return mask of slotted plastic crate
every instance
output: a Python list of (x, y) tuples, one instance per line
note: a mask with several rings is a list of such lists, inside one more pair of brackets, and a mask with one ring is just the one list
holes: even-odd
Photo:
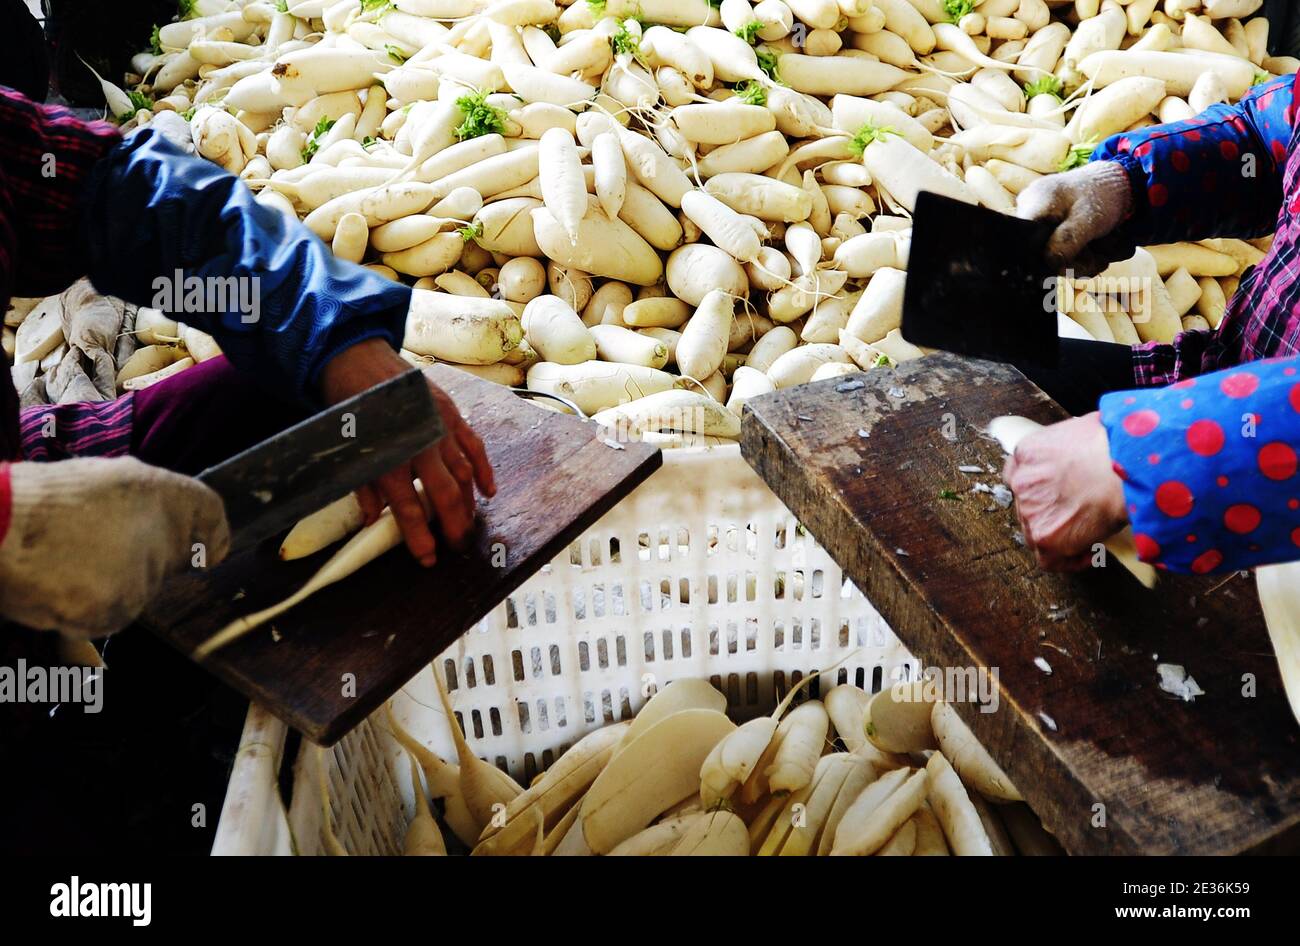
[[(857, 589), (740, 457), (737, 446), (667, 452), (663, 467), (433, 663), (448, 682), (453, 708), (476, 752), (525, 783), (577, 739), (600, 726), (631, 717), (657, 688), (677, 678), (708, 678), (727, 696), (729, 713), (739, 721), (770, 710), (789, 686), (848, 657), (811, 689), (847, 681), (875, 691), (885, 681), (917, 672), (916, 663)], [(328, 751), (305, 744), (295, 761), (287, 812), (276, 785), (286, 733), (282, 724), (253, 706), (219, 825), (214, 853), (321, 853), (320, 764), (329, 783), (333, 831), (351, 854), (398, 853), (413, 801), (406, 757), (391, 737), (383, 713), (374, 715)], [(394, 699), (394, 710), (407, 729), (444, 758), (454, 758), (450, 736), (430, 672), (415, 676)]]

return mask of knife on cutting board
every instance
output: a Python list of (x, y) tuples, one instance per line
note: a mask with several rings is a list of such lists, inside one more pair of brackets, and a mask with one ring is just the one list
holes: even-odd
[(1054, 296), (1055, 276), (1044, 259), (1044, 250), (1055, 224), (1025, 220), (928, 192), (920, 193), (914, 211), (901, 328), (904, 339), (915, 345), (1001, 362), (1055, 367), (1059, 359), (1058, 325)]
[(320, 412), (217, 465), (204, 470), (197, 478), (222, 496), (232, 535), (232, 552), (255, 545), (294, 524), (298, 520), (398, 466), (440, 439), (446, 430), (422, 372), (413, 369)]

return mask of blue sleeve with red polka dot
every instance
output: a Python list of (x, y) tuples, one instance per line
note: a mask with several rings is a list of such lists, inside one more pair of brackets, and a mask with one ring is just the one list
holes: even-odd
[(1251, 238), (1273, 232), (1282, 203), (1283, 173), (1293, 126), (1296, 76), (1283, 76), (1255, 86), (1235, 105), (1217, 105), (1188, 120), (1158, 125), (1109, 137), (1093, 152), (1092, 160), (1112, 160), (1124, 166), (1133, 185), (1134, 210), (1123, 231), (1137, 246), (1219, 237)]
[(1100, 399), (1101, 418), (1108, 434), (1112, 461), (1122, 480), (1140, 558), (1170, 571), (1203, 574), (1300, 559), (1300, 478), (1297, 474), (1297, 458), (1300, 453), (1300, 357), (1258, 362), (1192, 378), (1163, 388), (1111, 393)]

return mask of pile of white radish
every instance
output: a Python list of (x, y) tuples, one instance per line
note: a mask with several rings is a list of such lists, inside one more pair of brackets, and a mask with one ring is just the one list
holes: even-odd
[(458, 766), (443, 761), (403, 727), (389, 706), (386, 725), (424, 775), (425, 787), (416, 780), (416, 813), (407, 836), (407, 853), (443, 854), (448, 850), (436, 825), (431, 831), (425, 793), (441, 806), (440, 828), (473, 855), (896, 855), (1030, 855), (1063, 853), (1010, 782), (951, 707), (920, 683), (897, 684), (873, 696), (852, 685), (833, 686), (822, 701), (808, 700), (790, 709), (804, 686), (794, 687), (773, 713), (737, 726), (726, 716), (726, 700), (708, 681), (682, 678), (659, 690), (632, 720), (598, 729), (577, 741), (525, 789), (472, 753), (443, 695), (443, 703), (458, 753)]
[[(185, 369), (222, 353), (212, 336), (170, 318), (155, 309), (130, 305), (120, 300), (109, 299), (123, 313), (121, 334), (108, 355), (114, 360), (116, 393), (143, 389)], [(88, 304), (103, 303), (106, 299), (86, 289), (47, 297), (12, 299), (4, 317), (4, 350), (11, 366), (11, 377), (24, 407), (53, 400), (45, 382), (69, 353), (66, 328), (73, 320), (73, 313), (64, 310), (72, 297)], [(72, 390), (58, 402), (64, 402), (78, 392)]]
[[(341, 256), (418, 287), (403, 348), (412, 363), (446, 362), (492, 380), (561, 395), (625, 434), (667, 447), (733, 440), (746, 399), (780, 388), (919, 357), (898, 331), (913, 202), (923, 189), (1012, 213), (1017, 193), (1040, 176), (1081, 163), (1104, 137), (1239, 99), (1253, 84), (1297, 69), (1295, 59), (1269, 56), (1260, 0), (722, 0), (718, 8), (703, 0), (335, 0), (195, 0), (196, 17), (160, 27), (154, 52), (136, 56), (133, 98), (107, 85), (111, 105), (137, 127), (167, 108), (188, 115), (198, 152), (241, 176), (265, 205), (301, 219)], [(1094, 280), (1060, 281), (1061, 332), (1129, 344), (1217, 325), (1243, 269), (1259, 259), (1268, 241), (1211, 240), (1148, 248)], [(1134, 275), (1151, 291), (1130, 292)]]

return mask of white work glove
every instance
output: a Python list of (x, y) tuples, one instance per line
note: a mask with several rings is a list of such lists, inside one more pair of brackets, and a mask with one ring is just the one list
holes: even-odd
[(1058, 224), (1047, 245), (1047, 260), (1059, 271), (1069, 268), (1081, 276), (1095, 275), (1113, 262), (1131, 257), (1137, 248), (1132, 242), (1117, 238), (1111, 234), (1127, 217), (1132, 207), (1132, 194), (1128, 174), (1118, 163), (1111, 161), (1096, 161), (1077, 169), (1039, 178), (1017, 196), (1017, 216), (1023, 219), (1045, 221)]
[(215, 566), (229, 550), (230, 536), (222, 501), (214, 491), (196, 480), (127, 458), (73, 459), (46, 463), (20, 462), (10, 464), (11, 522), (0, 548), (0, 616), (38, 630), (55, 630), (74, 637), (101, 636), (121, 629), (141, 614), (167, 577), (194, 567), (199, 542), (206, 567)]

